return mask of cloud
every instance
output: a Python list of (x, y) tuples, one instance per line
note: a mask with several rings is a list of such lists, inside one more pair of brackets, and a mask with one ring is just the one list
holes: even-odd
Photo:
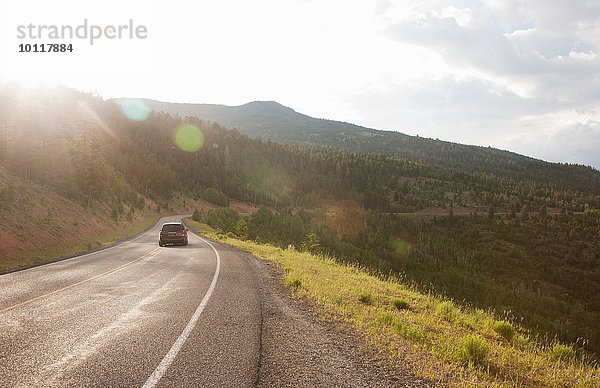
[(484, 0), (482, 3), (486, 10), (493, 14), (502, 26), (509, 28), (519, 23), (523, 24), (534, 20), (536, 24), (545, 29), (570, 31), (583, 25), (588, 25), (597, 23), (600, 13), (600, 3), (595, 0), (579, 0), (576, 2), (572, 2), (561, 0)]
[(548, 142), (549, 154), (555, 157), (561, 154), (561, 158), (556, 158), (556, 160), (568, 160), (575, 163), (590, 164), (600, 170), (600, 121), (589, 120), (583, 123), (577, 123), (571, 126), (562, 129), (553, 135)]
[(522, 117), (548, 114), (557, 110), (571, 109), (571, 105), (564, 102), (552, 100), (524, 98), (507, 89), (482, 79), (447, 76), (438, 80), (423, 79), (403, 84), (383, 84), (381, 88), (365, 90), (352, 97), (352, 104), (366, 112), (365, 117), (379, 127), (411, 133), (470, 143), (488, 143), (483, 145), (490, 145), (494, 139), (510, 136), (517, 129), (514, 123)]
[(502, 5), (478, 3), (472, 8), (459, 9), (442, 3), (435, 9), (419, 13), (417, 17), (389, 22), (385, 31), (388, 36), (395, 40), (431, 49), (439, 54), (450, 64), (458, 68), (468, 67), (485, 74), (489, 78), (505, 84), (516, 83), (531, 96), (549, 96), (556, 99), (587, 102), (600, 100), (600, 44), (597, 38), (600, 34), (600, 2), (583, 2), (583, 6), (565, 6), (566, 2), (529, 1), (525, 2), (510, 2)]
[(524, 144), (527, 144), (527, 152), (545, 160), (574, 163), (590, 165), (600, 171), (600, 121), (592, 120), (585, 120), (558, 129), (551, 133), (545, 133), (539, 130), (517, 137), (506, 143), (511, 149), (518, 150), (523, 152)]

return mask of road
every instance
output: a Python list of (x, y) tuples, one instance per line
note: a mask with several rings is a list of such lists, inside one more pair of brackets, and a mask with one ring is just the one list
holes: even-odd
[(34, 268), (0, 276), (0, 387), (169, 387), (202, 386), (213, 387), (296, 386), (416, 386), (415, 380), (380, 367), (374, 367), (351, 339), (340, 340), (340, 334), (317, 322), (304, 312), (291, 305), (278, 288), (278, 277), (263, 263), (240, 251), (191, 235), (186, 247), (157, 247), (158, 225), (181, 217), (167, 217), (151, 230), (130, 241), (102, 251)]

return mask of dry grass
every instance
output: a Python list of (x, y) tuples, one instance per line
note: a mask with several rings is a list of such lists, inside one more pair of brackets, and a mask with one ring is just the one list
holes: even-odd
[(125, 223), (117, 230), (113, 229), (93, 235), (87, 235), (83, 233), (77, 241), (67, 241), (55, 242), (52, 246), (44, 245), (40, 246), (30, 245), (25, 245), (19, 250), (19, 254), (11, 257), (4, 257), (0, 258), (0, 273), (10, 272), (17, 269), (26, 268), (47, 263), (58, 260), (65, 257), (70, 257), (106, 247), (114, 244), (128, 237), (138, 234), (152, 226), (158, 221), (159, 216), (155, 213), (150, 213), (140, 217), (133, 223)]
[[(294, 295), (309, 300), (323, 318), (335, 320), (362, 333), (372, 347), (388, 354), (390, 362), (404, 368), (408, 368), (417, 376), (442, 384), (453, 386), (512, 386), (585, 387), (600, 387), (599, 368), (582, 354), (569, 353), (569, 357), (565, 357), (564, 345), (547, 346), (537, 342), (523, 328), (513, 325), (514, 337), (500, 334), (493, 329), (498, 318), (489, 312), (462, 307), (434, 295), (420, 293), (396, 279), (383, 280), (358, 267), (340, 264), (332, 260), (291, 249), (287, 250), (207, 232), (209, 236), (252, 253), (258, 257), (278, 263), (285, 269), (288, 286), (294, 288)], [(398, 309), (394, 304), (394, 300), (404, 300), (410, 309)], [(369, 295), (367, 304), (365, 295)]]

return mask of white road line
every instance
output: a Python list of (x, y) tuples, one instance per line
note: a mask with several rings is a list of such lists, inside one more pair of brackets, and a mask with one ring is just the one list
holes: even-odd
[(183, 331), (151, 375), (147, 380), (143, 386), (143, 388), (151, 388), (155, 387), (173, 362), (187, 339), (195, 327), (200, 316), (207, 304), (216, 286), (220, 271), (220, 255), (214, 246), (206, 240), (194, 234), (197, 237), (211, 247), (215, 253), (216, 257), (216, 268), (210, 285), (202, 300)]

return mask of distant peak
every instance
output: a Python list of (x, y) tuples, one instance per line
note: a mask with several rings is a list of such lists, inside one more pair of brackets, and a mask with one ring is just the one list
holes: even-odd
[(264, 111), (273, 113), (280, 112), (296, 112), (291, 108), (287, 107), (275, 101), (253, 101), (240, 106), (240, 108), (248, 108), (252, 110)]
[(257, 107), (275, 109), (281, 109), (292, 110), (292, 109), (281, 104), (275, 101), (252, 101), (241, 106), (246, 107)]
[(258, 100), (260, 101), (253, 101), (246, 104), (244, 105), (268, 105), (284, 107), (283, 105), (275, 101), (270, 100), (268, 101), (262, 101)]

